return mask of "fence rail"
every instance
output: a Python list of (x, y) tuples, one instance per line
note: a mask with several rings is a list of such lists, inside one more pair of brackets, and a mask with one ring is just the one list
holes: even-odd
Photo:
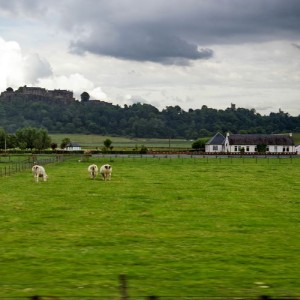
[(243, 300), (300, 300), (300, 296), (278, 296), (280, 297), (266, 295), (262, 295), (256, 296), (252, 295), (232, 296), (225, 295), (215, 296), (203, 296), (199, 295), (193, 296), (178, 296), (174, 295), (170, 296), (146, 295), (140, 296), (130, 296), (128, 285), (128, 279), (126, 274), (120, 274), (118, 278), (119, 284), (119, 296), (105, 296), (99, 295), (95, 296), (81, 295), (53, 296), (45, 295), (21, 296), (10, 296), (6, 297), (1, 295), (1, 287), (0, 290), (0, 300), (11, 300), (18, 299), (41, 300), (69, 300), (74, 299), (79, 300), (94, 300), (98, 299), (105, 300), (143, 300), (141, 299), (150, 300), (213, 300), (230, 300), (234, 299)]
[(43, 158), (44, 157), (38, 157), (34, 155), (29, 157), (28, 158), (28, 159), (22, 161), (14, 162), (9, 159), (8, 163), (10, 164), (0, 168), (0, 177), (7, 176), (26, 170), (31, 169), (34, 164), (46, 165), (46, 164), (62, 162), (65, 160), (65, 157), (60, 155), (59, 156)]

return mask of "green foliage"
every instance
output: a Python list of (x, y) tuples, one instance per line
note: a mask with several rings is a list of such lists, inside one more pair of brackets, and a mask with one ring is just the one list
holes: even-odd
[(68, 143), (69, 144), (71, 142), (70, 138), (66, 137), (64, 138), (62, 139), (64, 140), (62, 140), (60, 145), (61, 149), (65, 149)]
[(265, 153), (267, 149), (267, 145), (263, 144), (259, 144), (258, 146), (257, 144), (257, 151), (260, 153)]
[(103, 143), (105, 148), (109, 149), (111, 147), (112, 141), (111, 140), (107, 138), (106, 141), (105, 139)]
[(192, 144), (192, 148), (197, 150), (201, 150), (203, 151), (205, 150), (205, 146), (206, 142), (210, 139), (208, 138), (202, 138), (198, 140), (193, 142)]
[[(221, 159), (134, 159), (114, 158), (110, 161), (108, 157), (81, 163), (76, 159), (61, 164), (47, 165), (46, 170), (49, 177), (47, 182), (35, 183), (29, 171), (1, 178), (1, 261), (0, 275), (3, 286), (1, 293), (4, 298), (21, 297), (28, 298), (33, 295), (47, 295), (59, 298), (88, 298), (103, 297), (120, 299), (118, 274), (128, 275), (129, 296), (133, 299), (143, 299), (152, 294), (170, 299), (183, 297), (226, 298), (257, 298), (266, 292), (275, 298), (295, 297), (300, 294), (299, 243), (299, 193), (300, 159)], [(113, 168), (112, 181), (90, 180), (86, 168), (91, 163), (102, 164), (109, 161)]]
[(51, 139), (48, 134), (47, 130), (42, 128), (37, 129), (37, 128), (28, 127), (28, 128), (19, 129), (16, 133), (16, 138), (18, 146), (22, 149), (35, 149), (40, 150), (49, 148), (51, 143)]
[(58, 145), (57, 143), (51, 143), (51, 145), (50, 146), (53, 151), (56, 149), (57, 149)]
[(82, 101), (67, 102), (55, 100), (46, 100), (33, 95), (27, 96), (18, 91), (6, 97), (0, 97), (0, 126), (8, 132), (16, 132), (19, 128), (29, 127), (44, 128), (53, 133), (73, 133), (94, 134), (116, 136), (126, 136), (142, 138), (175, 138), (196, 139), (213, 135), (217, 132), (225, 133), (229, 131), (233, 133), (269, 133), (298, 132), (300, 127), (300, 116), (294, 117), (285, 112), (272, 113), (268, 116), (263, 116), (252, 109), (236, 108), (238, 109), (229, 108), (222, 110), (213, 109), (203, 105), (201, 109), (190, 109), (186, 111), (179, 106), (168, 106), (161, 111), (149, 104), (136, 103), (131, 105), (127, 105), (122, 108), (118, 105), (114, 105), (103, 101), (90, 101), (87, 91), (82, 93)]

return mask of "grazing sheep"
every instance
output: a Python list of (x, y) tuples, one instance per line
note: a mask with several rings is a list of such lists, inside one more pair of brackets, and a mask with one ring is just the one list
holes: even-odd
[(90, 177), (93, 179), (95, 179), (97, 175), (98, 171), (98, 169), (97, 165), (93, 164), (89, 166), (88, 169), (89, 174), (90, 172)]
[(101, 166), (100, 170), (100, 174), (102, 175), (104, 181), (109, 180), (111, 179), (112, 167), (108, 164), (104, 164), (106, 165)]
[(32, 168), (32, 171), (36, 182), (40, 181), (39, 180), (39, 177), (42, 177), (43, 179), (43, 181), (47, 181), (47, 177), (48, 177), (44, 168), (44, 167), (38, 165), (34, 165)]

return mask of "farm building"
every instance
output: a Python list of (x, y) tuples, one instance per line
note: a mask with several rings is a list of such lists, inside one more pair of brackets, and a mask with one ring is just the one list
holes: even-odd
[(205, 146), (205, 152), (215, 152), (238, 153), (242, 152), (247, 153), (255, 153), (259, 152), (274, 153), (296, 153), (296, 148), (291, 134), (287, 135), (281, 134), (273, 134), (269, 135), (265, 134), (233, 134), (227, 133), (225, 138), (222, 134), (218, 133), (208, 141)]
[(81, 146), (80, 145), (76, 143), (71, 142), (67, 144), (65, 148), (66, 151), (79, 151), (81, 150)]

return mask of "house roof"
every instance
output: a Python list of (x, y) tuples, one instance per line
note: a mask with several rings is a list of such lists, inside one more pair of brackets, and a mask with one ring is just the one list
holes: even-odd
[(67, 144), (66, 147), (79, 147), (81, 146), (77, 143), (75, 143), (71, 142)]
[(224, 143), (225, 139), (225, 137), (220, 133), (216, 133), (218, 134), (214, 134), (216, 135), (212, 137), (206, 144), (207, 145), (222, 145)]
[(294, 145), (294, 142), (291, 136), (287, 135), (280, 135), (272, 134), (274, 135), (260, 134), (233, 134), (228, 136), (229, 142), (229, 144), (234, 145)]

